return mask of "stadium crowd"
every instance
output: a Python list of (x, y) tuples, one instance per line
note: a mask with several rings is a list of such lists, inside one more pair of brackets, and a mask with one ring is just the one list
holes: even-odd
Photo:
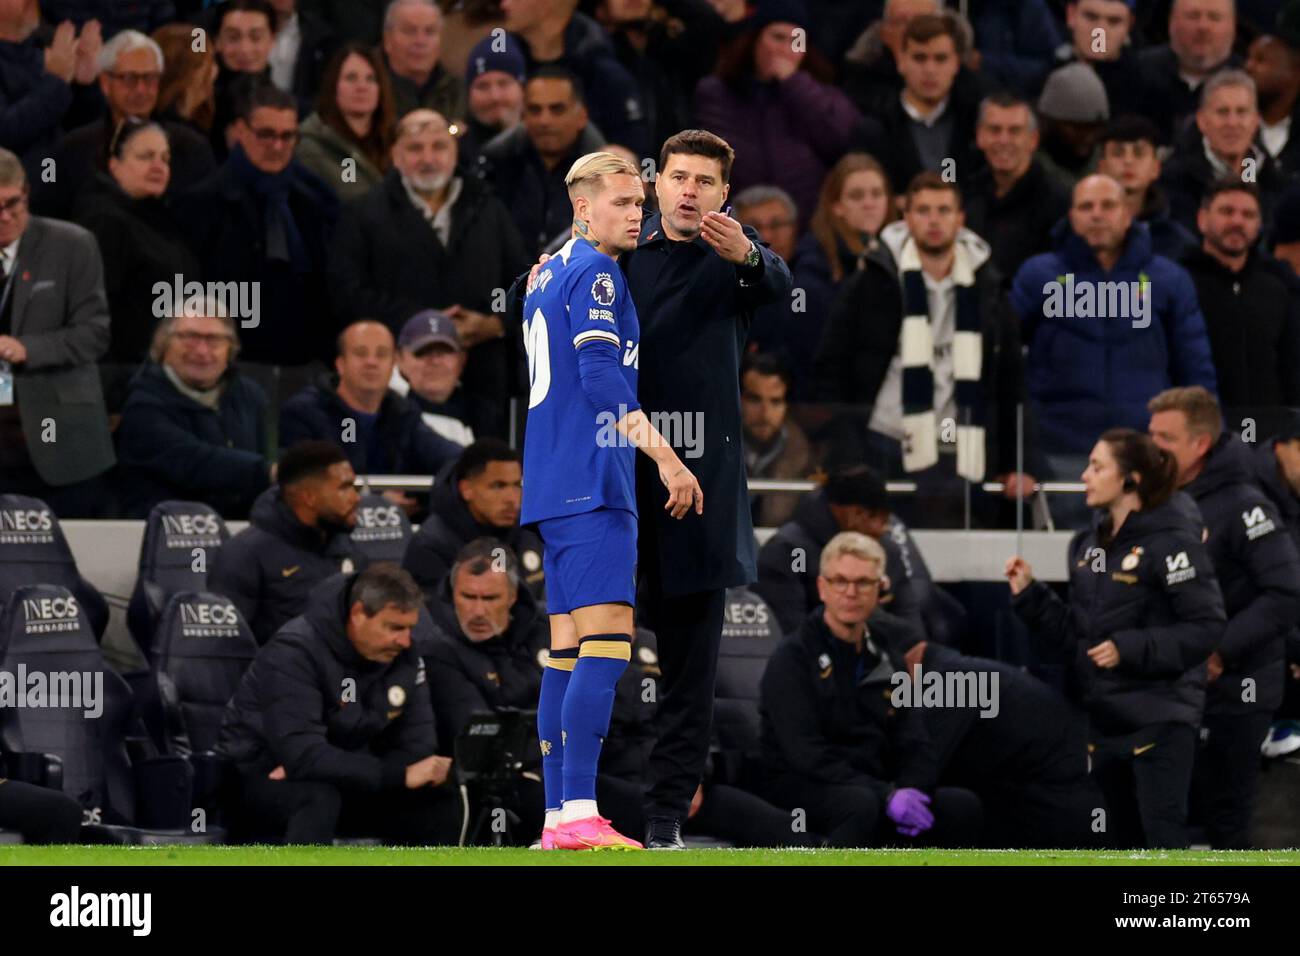
[[(227, 700), (216, 747), (236, 768), (230, 828), (238, 838), (319, 843), (347, 833), (401, 842), (456, 842), (468, 810), (454, 793), (456, 743), (482, 715), (535, 708), (548, 645), (540, 537), (518, 523), (529, 376), (513, 284), (572, 232), (565, 175), (576, 158), (600, 148), (628, 156), (643, 172), (650, 215), (661, 145), (684, 128), (710, 130), (735, 149), (721, 169), (731, 212), (791, 268), (794, 294), (753, 312), (738, 387), (749, 478), (817, 481), (817, 490), (751, 493), (753, 524), (769, 529), (750, 600), (775, 621), (744, 737), (714, 729), (714, 758), (691, 806), (688, 832), (741, 845), (1180, 846), (1249, 847), (1263, 740), (1283, 740), (1300, 702), (1300, 2), (1289, 0), (424, 0), (0, 1), (0, 495), (40, 499), (58, 519), (155, 518), (164, 502), (188, 502), (249, 525), (217, 549), (201, 588), (230, 602), (259, 650)], [(908, 528), (1009, 527), (1071, 527), (1068, 589), (1048, 587), (1019, 556), (1007, 563), (1012, 612), (1036, 648), (1034, 661), (993, 661), (958, 598), (933, 582)], [(655, 634), (640, 627), (601, 763), (600, 801), (622, 832), (641, 833), (646, 756), (654, 737)], [(998, 714), (897, 705), (889, 692), (896, 674), (997, 674)], [(533, 840), (542, 825), (538, 754), (530, 752), (502, 783), (486, 772), (468, 780), (475, 807), (509, 809), (512, 839)], [(0, 824), (37, 839), (77, 839), (77, 814), (9, 769), (0, 792)], [(359, 544), (360, 476), (432, 476), (433, 489), (386, 489), (375, 502), (420, 529), (387, 561)], [(1082, 482), (1087, 493), (1044, 495), (1043, 481)]]

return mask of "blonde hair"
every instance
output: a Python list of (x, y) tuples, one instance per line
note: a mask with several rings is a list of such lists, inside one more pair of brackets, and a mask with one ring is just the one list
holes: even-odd
[(1223, 430), (1222, 415), (1217, 400), (1207, 389), (1200, 385), (1166, 389), (1149, 400), (1147, 407), (1149, 412), (1180, 411), (1185, 415), (1189, 432), (1208, 435), (1212, 442), (1217, 442)]
[(819, 563), (819, 574), (825, 577), (829, 564), (835, 559), (845, 555), (850, 555), (865, 561), (877, 563), (882, 573), (887, 563), (883, 547), (874, 538), (859, 532), (845, 531), (836, 534), (830, 539), (821, 552)]
[(603, 177), (609, 175), (626, 174), (639, 178), (640, 174), (634, 164), (625, 158), (608, 152), (601, 151), (586, 154), (575, 161), (565, 177), (565, 183), (571, 198), (579, 193), (589, 196), (603, 189)]

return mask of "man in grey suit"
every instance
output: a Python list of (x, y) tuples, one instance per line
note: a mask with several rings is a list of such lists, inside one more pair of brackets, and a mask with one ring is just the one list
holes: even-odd
[(107, 485), (103, 474), (116, 463), (96, 363), (109, 345), (110, 327), (100, 251), (92, 234), (77, 225), (30, 215), (27, 207), (28, 183), (21, 163), (13, 153), (0, 148), (0, 490), (42, 498), (60, 518), (104, 516)]

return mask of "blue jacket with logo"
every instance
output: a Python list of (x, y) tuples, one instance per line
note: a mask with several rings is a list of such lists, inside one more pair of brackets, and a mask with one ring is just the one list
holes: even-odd
[[(1027, 398), (1037, 411), (1043, 448), (1050, 453), (1087, 453), (1104, 430), (1119, 425), (1145, 431), (1148, 420), (1147, 400), (1168, 387), (1201, 385), (1216, 393), (1217, 385), (1208, 336), (1192, 280), (1181, 266), (1153, 253), (1149, 231), (1142, 222), (1131, 225), (1120, 258), (1111, 272), (1104, 272), (1087, 243), (1064, 220), (1054, 229), (1055, 251), (1029, 258), (1016, 274), (1011, 291), (1011, 305), (1021, 322), (1021, 340), (1028, 348), (1025, 370)], [(1101, 318), (1095, 305), (1089, 317), (1047, 313), (1064, 311), (1068, 299), (1078, 304), (1081, 292), (1090, 287), (1096, 303), (1109, 288), (1100, 283), (1144, 283), (1138, 302), (1139, 315), (1134, 316), (1129, 284), (1121, 287), (1123, 295), (1105, 298), (1130, 314)], [(1060, 302), (1062, 310), (1048, 309)]]

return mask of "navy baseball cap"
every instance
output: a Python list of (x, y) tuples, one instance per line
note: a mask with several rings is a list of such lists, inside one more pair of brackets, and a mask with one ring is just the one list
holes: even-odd
[(490, 34), (475, 45), (468, 54), (465, 81), (466, 88), (476, 79), (486, 73), (496, 71), (504, 72), (516, 78), (521, 84), (525, 81), (526, 71), (526, 62), (518, 42), (512, 35), (503, 32), (495, 36)]
[(434, 308), (420, 312), (408, 319), (402, 328), (398, 341), (399, 349), (410, 352), (416, 352), (430, 345), (439, 343), (448, 345), (457, 351), (463, 351), (460, 336), (453, 320), (444, 313)]

